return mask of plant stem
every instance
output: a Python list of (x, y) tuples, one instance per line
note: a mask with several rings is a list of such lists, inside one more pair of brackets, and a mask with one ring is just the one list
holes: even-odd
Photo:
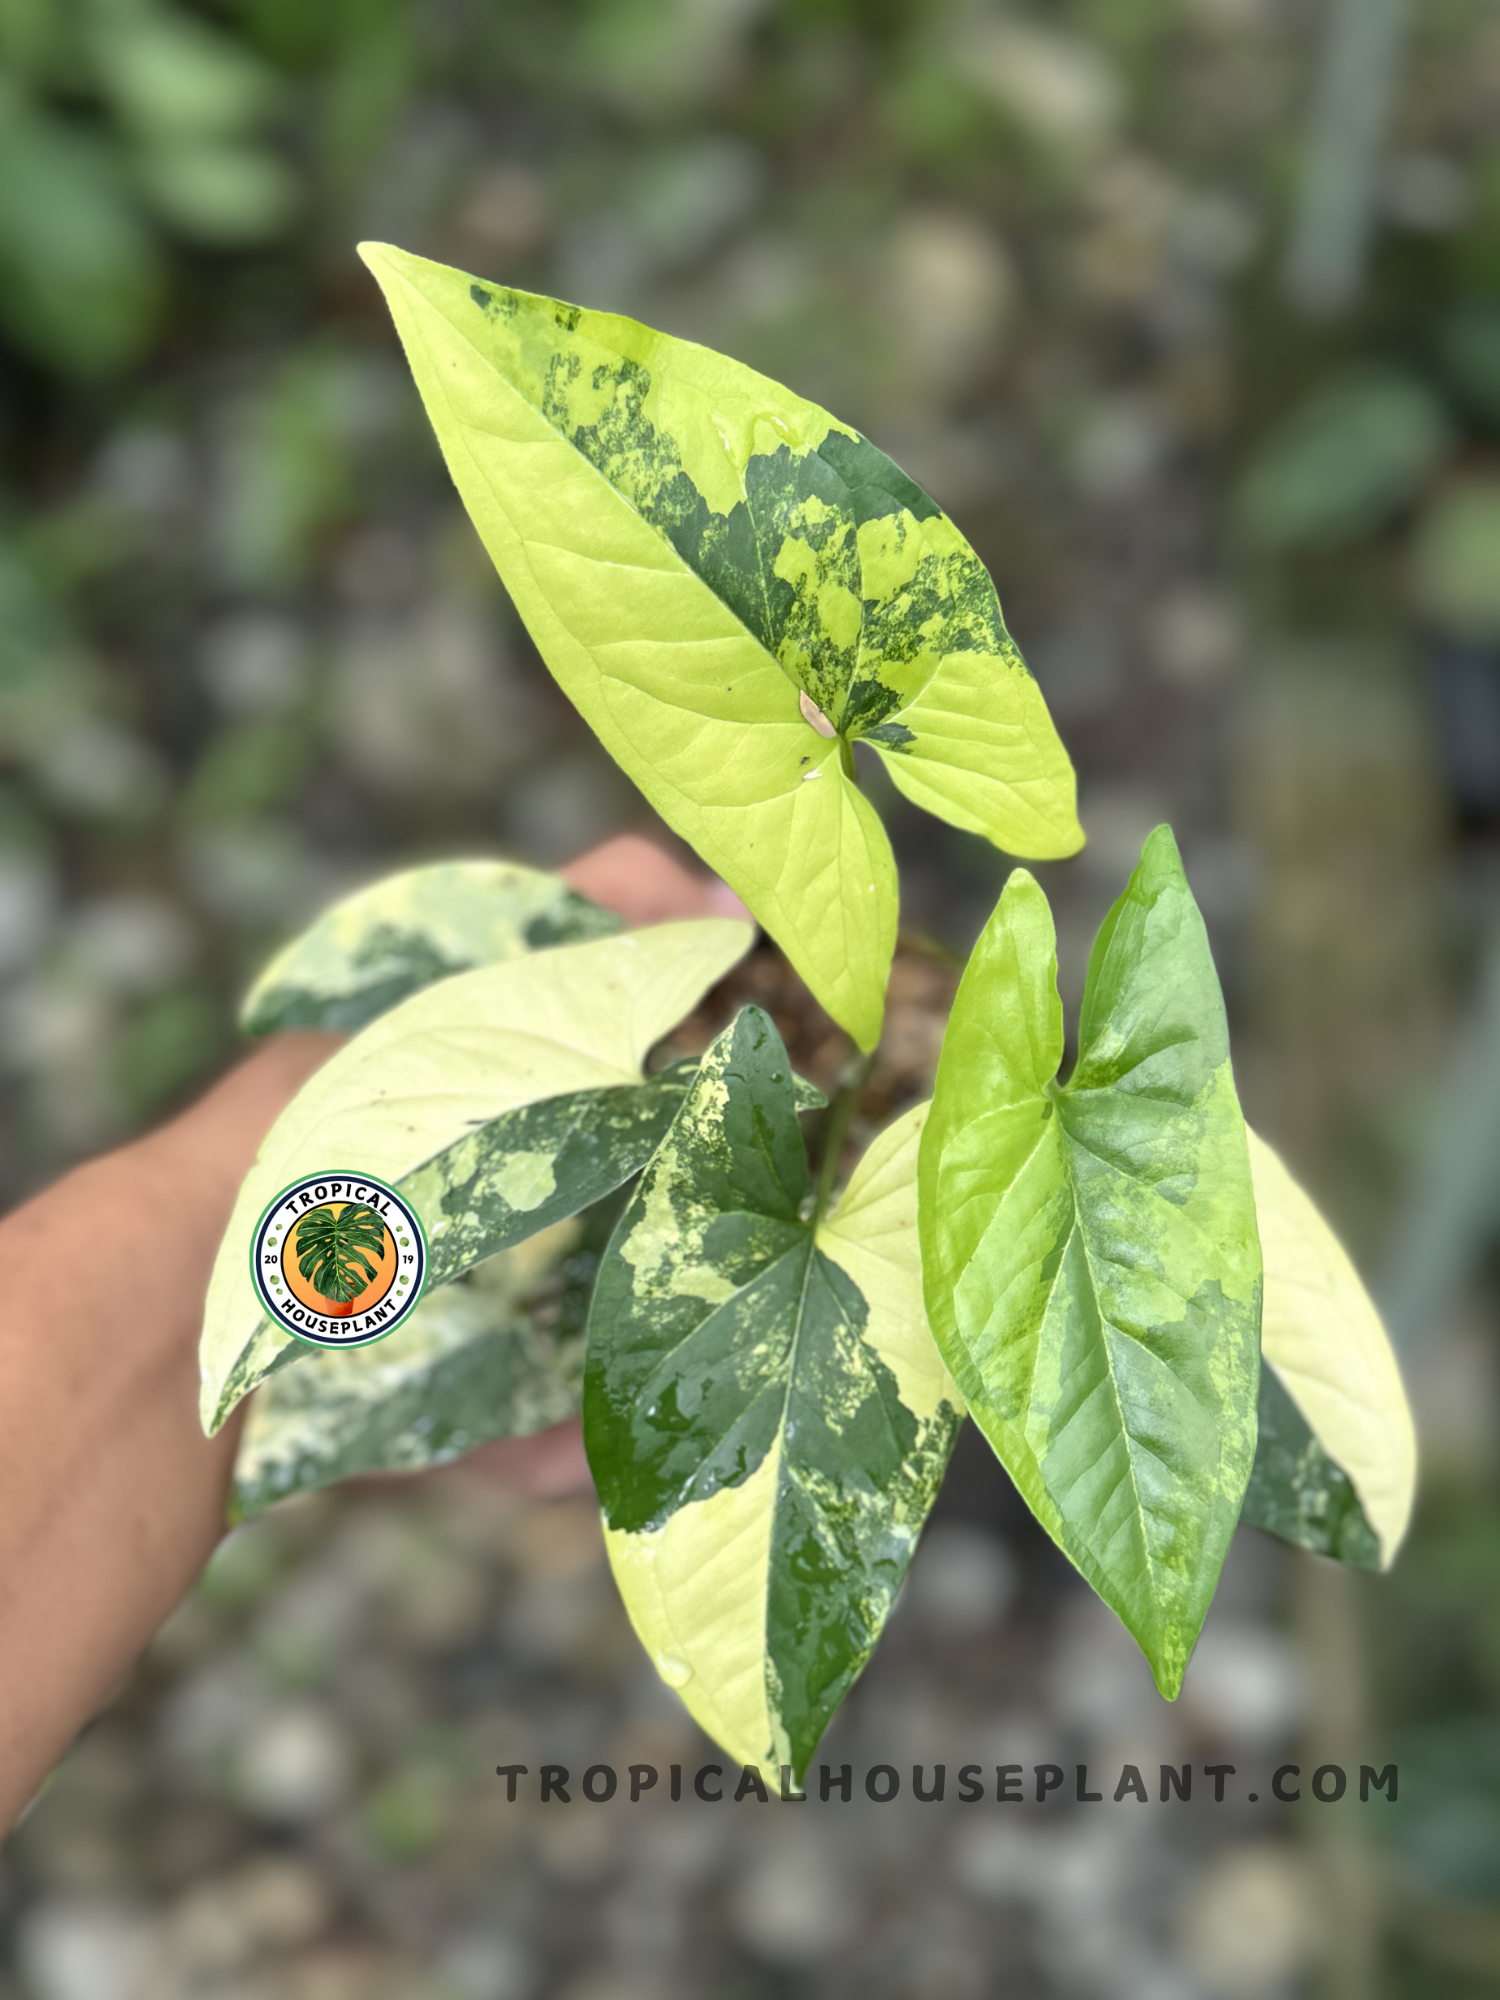
[(851, 782), (858, 786), (858, 778), (854, 755), (853, 745), (848, 737), (840, 735), (839, 740), (840, 763), (843, 775)]
[(812, 1223), (815, 1229), (829, 1206), (846, 1135), (874, 1063), (873, 1053), (850, 1058), (841, 1066), (840, 1077), (826, 1120)]

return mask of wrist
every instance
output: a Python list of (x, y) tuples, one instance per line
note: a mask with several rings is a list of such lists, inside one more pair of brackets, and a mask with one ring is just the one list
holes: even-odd
[(161, 1152), (179, 1169), (187, 1166), (206, 1176), (217, 1193), (227, 1187), (229, 1204), (270, 1128), (303, 1083), (332, 1055), (345, 1038), (334, 1032), (300, 1030), (275, 1035), (260, 1045), (182, 1113), (135, 1144), (144, 1152)]

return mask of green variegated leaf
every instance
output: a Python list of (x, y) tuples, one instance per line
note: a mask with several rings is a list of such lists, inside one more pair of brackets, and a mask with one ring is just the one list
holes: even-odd
[(747, 1007), (711, 1048), (675, 1122), (630, 1200), (602, 1263), (590, 1316), (584, 1398), (585, 1438), (603, 1509), (609, 1555), (626, 1607), (658, 1669), (703, 1727), (741, 1761), (787, 1763), (800, 1773), (879, 1635), (934, 1497), (961, 1417), (961, 1403), (923, 1322), (915, 1220), (915, 1153), (923, 1112), (910, 1113), (870, 1148), (835, 1215), (819, 1228), (808, 1215), (809, 1179), (787, 1056), (767, 1015)]
[(1209, 947), (1169, 829), (1158, 828), (1098, 937), (1088, 971), (1074, 1074), (1058, 1085), (1064, 1038), (1051, 915), (1041, 890), (1025, 871), (1014, 872), (965, 972), (949, 1024), (921, 1156), (921, 1235), (927, 1310), (937, 1342), (979, 1423), (1039, 1520), (1142, 1645), (1163, 1694), (1176, 1695), (1239, 1513), (1255, 1450), (1261, 1267), (1245, 1133), (1232, 1078), (1222, 1001)]
[(1273, 1368), (1263, 1364), (1260, 1382), (1257, 1450), (1242, 1509), (1243, 1520), (1296, 1545), (1357, 1567), (1381, 1568), (1380, 1542), (1368, 1521), (1350, 1479), (1321, 1446)]
[(1350, 1260), (1316, 1208), (1270, 1146), (1250, 1132), (1249, 1147), (1264, 1265), (1260, 1439), (1242, 1518), (1303, 1547), (1363, 1567), (1389, 1567), (1404, 1536), (1413, 1506), (1417, 1457), (1414, 1427), (1394, 1354), (1382, 1323)]
[(831, 1013), (868, 1049), (878, 1037), (896, 924), (896, 875), (883, 828), (853, 782), (852, 740), (871, 742), (900, 788), (931, 810), (1024, 856), (1059, 857), (1079, 847), (1072, 772), (1036, 687), (1005, 629), (989, 574), (937, 505), (867, 440), (791, 392), (727, 358), (622, 318), (491, 285), (384, 245), (361, 250), (384, 290), (455, 482), (545, 660), (591, 726), (661, 814), (748, 903)]
[(669, 1128), (696, 1072), (696, 1063), (684, 1061), (638, 1084), (554, 1096), (491, 1120), (405, 1177), (399, 1186), (422, 1220), (430, 1254), (429, 1290), (601, 1197), (642, 1170)]
[(619, 919), (576, 894), (557, 877), (502, 861), (463, 861), (413, 869), (386, 878), (336, 904), (275, 956), (253, 985), (240, 1012), (244, 1032), (259, 1035), (292, 1028), (356, 1029), (419, 989), (455, 973), (516, 958), (540, 949), (610, 935), (621, 929)]
[(582, 1321), (561, 1333), (537, 1307), (554, 1308), (560, 1268), (583, 1226), (570, 1219), (538, 1234), (426, 1297), (393, 1336), (372, 1346), (311, 1352), (299, 1367), (276, 1371), (263, 1383), (251, 1406), (237, 1456), (232, 1502), (235, 1518), (244, 1518), (295, 1493), (318, 1489), (361, 1473), (409, 1471), (444, 1463), (495, 1437), (529, 1433), (576, 1415), (582, 1366)]
[[(654, 1139), (670, 1080), (644, 1090), (639, 1118), (623, 1113), (620, 1093), (642, 1089), (644, 1057), (748, 948), (753, 934), (748, 924), (705, 918), (552, 950), (454, 976), (413, 995), (360, 1032), (305, 1084), (274, 1125), (241, 1189), (212, 1274), (200, 1350), (203, 1420), (212, 1430), (294, 1343), (265, 1322), (248, 1269), (251, 1234), (264, 1208), (302, 1173), (357, 1171), (401, 1187), (441, 1155), (445, 1162), (413, 1187), (443, 1277), (598, 1199), (638, 1166)], [(599, 1135), (588, 1136), (588, 1107), (572, 1101), (486, 1139), (484, 1129), (551, 1100), (599, 1099)], [(540, 1158), (544, 1141), (558, 1145), (556, 1160)]]

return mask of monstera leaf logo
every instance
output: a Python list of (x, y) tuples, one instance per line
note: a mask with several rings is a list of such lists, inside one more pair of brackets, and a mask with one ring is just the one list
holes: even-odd
[(296, 1225), (295, 1245), (300, 1273), (330, 1305), (327, 1310), (334, 1316), (348, 1315), (353, 1300), (377, 1277), (377, 1266), (385, 1251), (385, 1225), (373, 1208), (359, 1202), (340, 1206), (326, 1205), (309, 1210)]

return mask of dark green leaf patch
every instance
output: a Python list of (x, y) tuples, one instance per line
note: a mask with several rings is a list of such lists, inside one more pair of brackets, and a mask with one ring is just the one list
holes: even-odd
[(418, 1210), (429, 1245), (430, 1288), (558, 1221), (592, 1205), (642, 1169), (669, 1128), (695, 1073), (696, 1064), (684, 1061), (638, 1085), (580, 1092), (542, 1100), (488, 1123), (433, 1158), (402, 1181), (400, 1191)]
[(491, 1260), (427, 1298), (387, 1342), (346, 1351), (312, 1351), (298, 1368), (270, 1375), (252, 1407), (236, 1468), (232, 1511), (242, 1519), (292, 1494), (320, 1489), (353, 1475), (414, 1470), (442, 1464), (496, 1437), (531, 1433), (577, 1414), (587, 1294), (614, 1213), (608, 1204), (558, 1231)]
[(1260, 1379), (1258, 1443), (1241, 1519), (1295, 1545), (1359, 1568), (1378, 1569), (1382, 1566), (1379, 1540), (1366, 1518), (1352, 1482), (1319, 1443), (1272, 1367), (1263, 1365)]
[[(538, 407), (555, 428), (664, 538), (844, 734), (867, 735), (918, 688), (943, 652), (984, 647), (1018, 668), (1021, 659), (1004, 628), (993, 582), (966, 544), (941, 555), (928, 551), (898, 585), (866, 576), (858, 531), (870, 522), (890, 521), (898, 545), (905, 526), (943, 518), (932, 498), (869, 440), (832, 422), (820, 442), (751, 453), (742, 469), (743, 498), (724, 512), (713, 508), (695, 483), (676, 443), (646, 411), (654, 380), (652, 368), (578, 333), (559, 352), (550, 300), (496, 291), (486, 299), (491, 312), (508, 296), (507, 339), (530, 317), (545, 331), (546, 362), (523, 341), (523, 367), (544, 367)], [(921, 654), (931, 657), (918, 682), (891, 674)], [(519, 371), (497, 352), (495, 364), (514, 378)]]

